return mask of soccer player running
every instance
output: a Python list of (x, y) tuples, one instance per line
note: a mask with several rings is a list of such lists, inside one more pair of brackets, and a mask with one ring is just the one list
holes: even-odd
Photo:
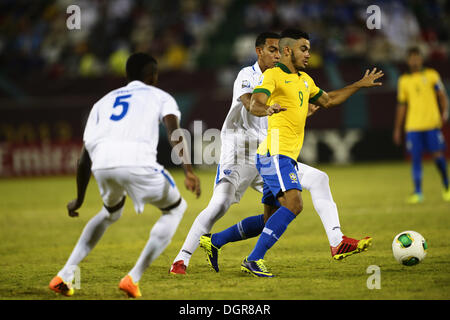
[[(174, 98), (163, 90), (153, 87), (157, 80), (157, 61), (146, 53), (135, 53), (128, 58), (126, 65), (127, 85), (112, 91), (95, 103), (89, 115), (83, 136), (84, 144), (77, 169), (77, 198), (67, 204), (69, 217), (78, 217), (77, 210), (82, 206), (89, 181), (92, 173), (97, 181), (104, 204), (99, 213), (87, 223), (75, 247), (65, 265), (51, 281), (49, 285), (50, 289), (67, 296), (73, 295), (74, 291), (72, 284), (77, 266), (90, 252), (98, 242), (108, 227), (121, 217), (127, 194), (132, 200), (137, 214), (143, 213), (145, 203), (152, 204), (161, 210), (162, 214), (151, 230), (149, 238), (135, 265), (119, 284), (119, 288), (129, 296), (135, 298), (141, 296), (138, 283), (143, 273), (149, 266), (164, 250), (170, 242), (187, 207), (185, 200), (181, 196), (172, 177), (157, 161), (157, 146), (159, 138), (159, 122), (163, 122), (169, 138), (179, 127), (180, 111)], [(185, 152), (180, 155), (184, 168), (186, 188), (200, 196), (200, 181), (194, 173), (190, 164), (190, 157), (185, 147)], [(186, 143), (183, 136), (177, 141), (170, 140), (172, 147), (179, 143)]]
[[(232, 104), (221, 130), (221, 154), (216, 176), (213, 195), (208, 205), (196, 218), (183, 244), (170, 269), (170, 274), (185, 274), (192, 255), (198, 247), (200, 237), (210, 231), (215, 222), (225, 214), (232, 204), (238, 203), (249, 186), (262, 193), (263, 181), (255, 167), (254, 155), (257, 147), (264, 137), (267, 127), (267, 119), (254, 116), (249, 113), (252, 92), (262, 72), (273, 67), (280, 59), (278, 47), (279, 34), (270, 32), (265, 32), (258, 35), (255, 42), (255, 50), (258, 57), (256, 62), (252, 65), (244, 68), (240, 71), (234, 83)], [(254, 233), (253, 228), (259, 230), (264, 224), (263, 215), (257, 215), (248, 218), (243, 224), (243, 233), (248, 237), (256, 236), (260, 232)]]
[(401, 145), (403, 125), (406, 132), (406, 146), (411, 156), (412, 162), (412, 175), (414, 186), (414, 193), (407, 198), (407, 202), (413, 204), (421, 203), (424, 199), (422, 191), (422, 157), (425, 152), (430, 152), (442, 179), (443, 187), (442, 196), (445, 201), (450, 201), (450, 193), (446, 159), (444, 154), (445, 142), (441, 130), (442, 124), (448, 121), (449, 115), (448, 97), (443, 84), (437, 71), (433, 69), (423, 67), (423, 58), (418, 48), (414, 47), (408, 50), (407, 64), (410, 72), (401, 76), (398, 81), (398, 103), (395, 120), (393, 138), (395, 144)]
[[(225, 120), (222, 130), (222, 146), (221, 159), (217, 171), (214, 193), (208, 207), (200, 213), (194, 222), (185, 241), (170, 270), (174, 274), (185, 274), (191, 255), (198, 246), (200, 237), (200, 246), (206, 251), (209, 264), (217, 272), (219, 271), (218, 258), (221, 247), (227, 243), (259, 236), (269, 215), (263, 214), (248, 217), (222, 232), (214, 234), (206, 234), (217, 220), (222, 217), (231, 205), (238, 202), (249, 186), (262, 193), (263, 189), (263, 182), (255, 166), (255, 156), (257, 144), (265, 138), (267, 131), (267, 117), (254, 116), (249, 112), (251, 95), (263, 71), (274, 66), (279, 60), (279, 52), (278, 45), (279, 35), (275, 33), (262, 33), (257, 38), (255, 43), (258, 60), (253, 66), (246, 67), (241, 70), (234, 83), (233, 104)], [(336, 205), (333, 200), (326, 173), (301, 163), (297, 163), (301, 172), (299, 179), (303, 187), (310, 191), (314, 207), (319, 215), (325, 229), (331, 248), (337, 247), (342, 240), (342, 234)], [(348, 254), (344, 252), (340, 254), (335, 254), (334, 258), (339, 260)], [(317, 107), (310, 105), (311, 109), (309, 114), (314, 113)], [(253, 144), (254, 149), (249, 148)]]
[[(288, 226), (304, 208), (301, 193), (302, 189), (298, 169), (297, 159), (303, 144), (305, 123), (308, 111), (308, 102), (327, 108), (341, 104), (361, 88), (382, 85), (374, 81), (383, 76), (383, 72), (375, 69), (371, 71), (367, 70), (362, 79), (341, 89), (327, 93), (316, 86), (312, 78), (303, 71), (307, 66), (310, 55), (310, 44), (308, 34), (296, 29), (289, 29), (282, 32), (279, 43), (279, 48), (281, 55), (280, 61), (275, 68), (266, 70), (261, 77), (260, 84), (254, 89), (250, 104), (250, 111), (253, 115), (263, 117), (269, 116), (267, 137), (258, 147), (256, 158), (256, 166), (264, 181), (264, 190), (262, 200), (264, 207), (264, 213), (268, 218), (253, 250), (243, 261), (240, 269), (258, 277), (274, 277), (264, 264), (264, 255), (281, 237)], [(365, 251), (370, 244), (372, 239), (368, 237), (358, 240), (343, 236), (338, 246), (331, 248), (332, 256), (339, 254), (351, 254)]]

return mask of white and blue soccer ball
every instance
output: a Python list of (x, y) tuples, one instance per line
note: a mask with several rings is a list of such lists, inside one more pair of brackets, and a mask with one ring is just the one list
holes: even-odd
[(413, 266), (419, 264), (426, 257), (428, 246), (427, 242), (423, 236), (417, 232), (413, 231), (403, 231), (395, 236), (392, 245), (393, 254), (395, 259), (401, 264), (408, 266)]

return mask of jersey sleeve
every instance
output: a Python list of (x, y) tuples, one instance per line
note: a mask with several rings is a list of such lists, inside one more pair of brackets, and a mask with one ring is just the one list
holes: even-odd
[(433, 87), (436, 91), (440, 91), (444, 89), (444, 87), (441, 78), (439, 74), (436, 70), (432, 69), (429, 69), (429, 76), (433, 85)]
[(407, 92), (405, 87), (404, 78), (401, 76), (398, 81), (397, 88), (397, 99), (398, 103), (403, 104), (407, 103)]
[(251, 73), (244, 69), (239, 72), (239, 73), (234, 83), (234, 93), (235, 97), (240, 97), (245, 94), (251, 93), (253, 92), (252, 77)]
[(273, 69), (268, 69), (261, 75), (258, 84), (253, 91), (253, 93), (266, 93), (269, 98), (270, 96), (274, 90), (276, 85)]
[(181, 117), (181, 113), (179, 109), (178, 105), (176, 101), (170, 94), (166, 93), (162, 95), (161, 100), (161, 107), (160, 118), (159, 116), (160, 122), (166, 116), (172, 114), (176, 116), (179, 120)]
[(323, 93), (323, 90), (319, 88), (311, 77), (307, 77), (309, 78), (310, 93), (309, 100), (310, 103), (313, 103), (317, 101)]

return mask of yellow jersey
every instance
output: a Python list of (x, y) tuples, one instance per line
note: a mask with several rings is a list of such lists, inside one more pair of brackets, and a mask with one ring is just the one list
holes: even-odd
[(304, 136), (304, 130), (308, 109), (309, 102), (314, 102), (322, 95), (323, 91), (316, 86), (312, 78), (304, 72), (292, 73), (284, 64), (278, 63), (275, 67), (267, 70), (262, 74), (259, 83), (255, 88), (253, 93), (263, 92), (269, 96), (267, 105), (272, 105), (276, 103), (288, 110), (274, 114), (268, 117), (268, 127), (267, 136), (258, 147), (257, 153), (263, 155), (284, 155), (296, 161), (299, 155), (303, 144)]
[(430, 68), (426, 68), (418, 72), (403, 74), (398, 81), (398, 91), (397, 99), (399, 103), (406, 104), (407, 108), (405, 126), (405, 131), (422, 131), (436, 129), (441, 127), (441, 117), (437, 99), (436, 90), (441, 88), (442, 84), (439, 74), (436, 70)]

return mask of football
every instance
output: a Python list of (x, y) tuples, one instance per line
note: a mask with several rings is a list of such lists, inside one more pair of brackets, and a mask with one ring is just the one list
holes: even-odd
[(413, 231), (403, 231), (395, 236), (392, 245), (393, 254), (395, 259), (400, 263), (406, 266), (411, 266), (416, 265), (422, 261), (425, 257), (427, 253), (428, 245), (425, 239), (422, 235), (417, 232)]

